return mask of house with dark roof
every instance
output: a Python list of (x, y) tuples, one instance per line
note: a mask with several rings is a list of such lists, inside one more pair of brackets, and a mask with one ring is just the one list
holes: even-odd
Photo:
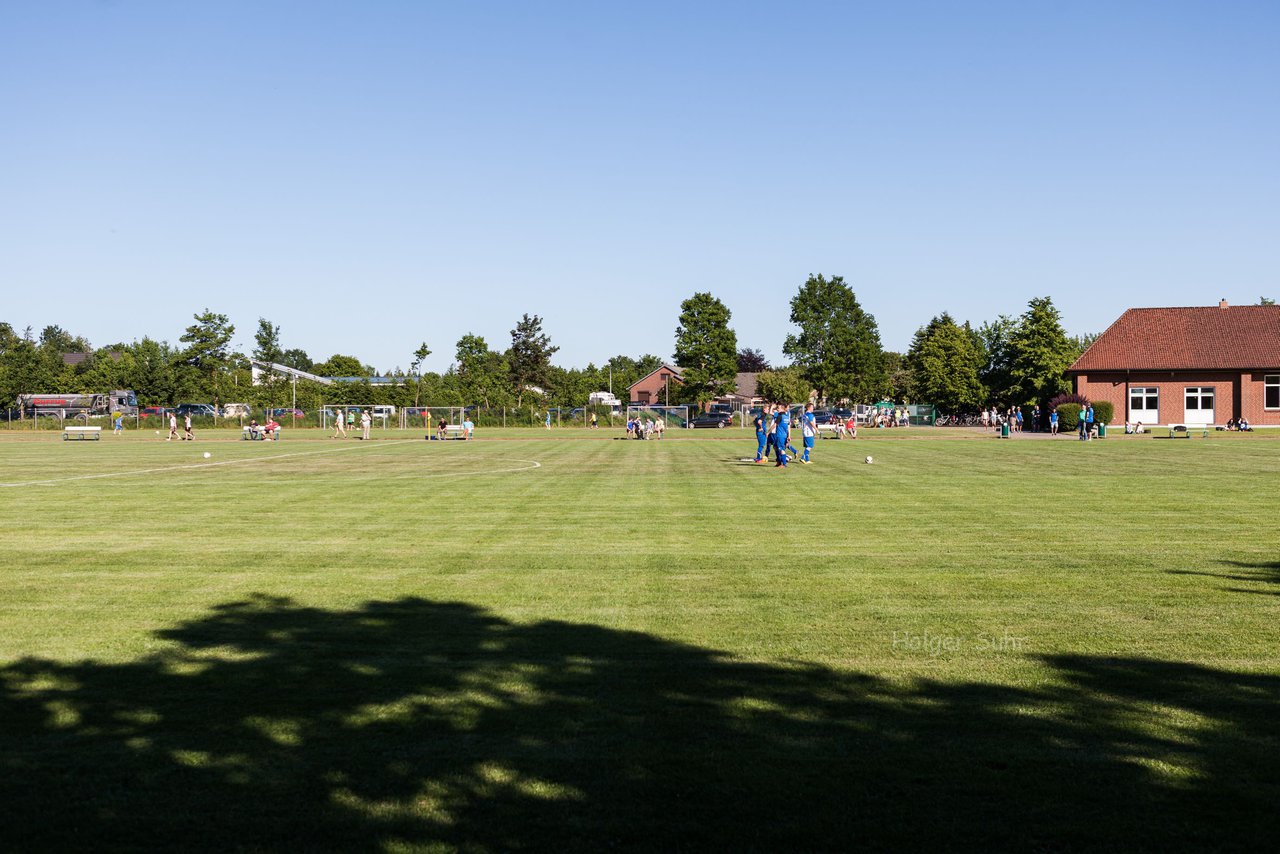
[(1077, 393), (1092, 401), (1109, 401), (1115, 406), (1115, 418), (1145, 424), (1221, 425), (1232, 419), (1246, 418), (1252, 426), (1280, 426), (1280, 305), (1231, 306), (1223, 299), (1217, 307), (1141, 308), (1128, 309), (1067, 369)]
[(670, 397), (670, 387), (674, 384), (679, 384), (682, 382), (680, 369), (664, 362), (656, 369), (629, 386), (629, 400), (632, 405), (665, 405)]

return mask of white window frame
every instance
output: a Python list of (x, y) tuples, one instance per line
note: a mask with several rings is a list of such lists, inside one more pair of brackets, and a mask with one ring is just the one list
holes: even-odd
[[(1159, 386), (1151, 387), (1130, 387), (1128, 404), (1130, 412), (1146, 412), (1159, 413)], [(1134, 405), (1135, 400), (1141, 401), (1143, 405), (1139, 407)]]
[[(1188, 405), (1190, 397), (1195, 396), (1197, 403), (1195, 410), (1200, 411), (1210, 410), (1216, 412), (1216, 386), (1201, 386), (1199, 387), (1184, 387), (1184, 410), (1190, 410), (1193, 408)], [(1212, 405), (1205, 407), (1202, 404), (1207, 397)]]
[[(1280, 410), (1280, 374), (1264, 375), (1264, 409), (1269, 411)], [(1277, 406), (1266, 405), (1267, 394), (1274, 388), (1277, 399)]]

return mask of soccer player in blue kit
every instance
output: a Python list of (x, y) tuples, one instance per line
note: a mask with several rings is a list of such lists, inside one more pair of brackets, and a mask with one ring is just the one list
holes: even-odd
[(776, 467), (786, 467), (788, 463), (787, 452), (789, 448), (789, 438), (790, 414), (787, 408), (779, 405), (775, 420), (775, 447), (777, 458)]
[(760, 413), (755, 417), (754, 422), (758, 447), (755, 458), (756, 464), (766, 461), (768, 455), (769, 409), (768, 405), (762, 405)]
[(810, 402), (801, 418), (801, 423), (804, 451), (800, 461), (805, 464), (809, 464), (811, 451), (814, 447), (817, 431), (816, 419), (813, 411), (814, 405)]

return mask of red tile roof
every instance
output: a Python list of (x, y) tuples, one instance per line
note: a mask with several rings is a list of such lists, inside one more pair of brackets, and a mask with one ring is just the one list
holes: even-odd
[(1074, 372), (1126, 370), (1239, 370), (1280, 368), (1280, 305), (1263, 306), (1154, 308), (1129, 309), (1115, 321), (1069, 369)]

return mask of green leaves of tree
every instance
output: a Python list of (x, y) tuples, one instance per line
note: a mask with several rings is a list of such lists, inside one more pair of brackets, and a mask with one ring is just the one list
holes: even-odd
[(737, 336), (728, 324), (732, 314), (724, 303), (709, 293), (697, 293), (683, 302), (675, 337), (675, 362), (682, 369), (683, 393), (687, 398), (703, 403), (733, 390), (737, 367)]
[(791, 302), (791, 321), (800, 327), (800, 334), (787, 335), (783, 351), (801, 367), (806, 378), (824, 399), (871, 400), (888, 389), (882, 348), (875, 319), (861, 308), (852, 290), (839, 275), (829, 279), (818, 275), (809, 277)]

